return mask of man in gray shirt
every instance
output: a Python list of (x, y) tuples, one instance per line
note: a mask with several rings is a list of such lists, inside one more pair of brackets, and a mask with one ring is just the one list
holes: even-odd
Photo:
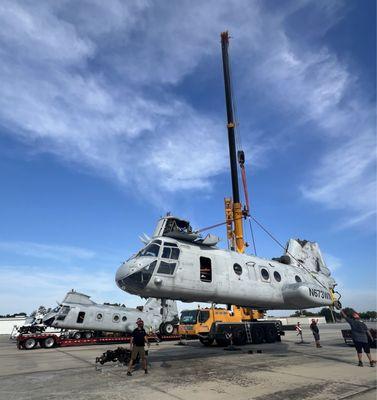
[(351, 329), (351, 335), (356, 349), (359, 362), (358, 366), (363, 367), (362, 356), (362, 349), (365, 352), (370, 362), (370, 366), (374, 367), (376, 362), (371, 357), (370, 350), (370, 346), (368, 336), (373, 340), (372, 336), (368, 328), (365, 323), (360, 320), (360, 316), (355, 312), (352, 314), (352, 318), (348, 317), (344, 310), (340, 310), (342, 315), (350, 325)]

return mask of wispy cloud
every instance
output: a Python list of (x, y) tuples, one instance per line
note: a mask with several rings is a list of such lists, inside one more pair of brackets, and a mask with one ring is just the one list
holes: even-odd
[(3, 278), (0, 283), (0, 313), (7, 313), (24, 311), (29, 312), (41, 305), (49, 307), (53, 306), (58, 302), (62, 300), (64, 296), (69, 290), (74, 289), (78, 291), (92, 296), (94, 301), (101, 303), (107, 301), (125, 303), (130, 306), (135, 306), (144, 303), (138, 297), (129, 295), (119, 290), (114, 281), (115, 271), (111, 270), (95, 270), (83, 269), (68, 267), (63, 270), (60, 268), (43, 268), (39, 266), (25, 265), (2, 265), (0, 269)]
[(0, 250), (8, 253), (31, 257), (54, 260), (63, 262), (78, 259), (91, 259), (95, 256), (95, 252), (83, 248), (70, 246), (52, 245), (30, 242), (21, 242), (23, 241), (12, 242), (2, 241), (0, 244)]
[(330, 151), (320, 160), (315, 172), (312, 175), (310, 184), (302, 187), (302, 193), (307, 198), (319, 202), (332, 209), (342, 209), (348, 211), (346, 220), (339, 223), (338, 228), (344, 228), (359, 224), (368, 225), (375, 229), (376, 207), (376, 194), (377, 190), (376, 181), (376, 141), (374, 136), (371, 132), (365, 131), (360, 133), (357, 137), (344, 140), (340, 145)]
[[(48, 2), (35, 4), (4, 0), (0, 6), (0, 79), (2, 83), (0, 101), (0, 123), (6, 130), (38, 151), (53, 153), (59, 159), (72, 164), (83, 165), (90, 171), (115, 180), (127, 189), (148, 190), (150, 200), (171, 198), (170, 193), (211, 188), (215, 177), (227, 169), (224, 116), (218, 112), (206, 113), (198, 111), (178, 89), (205, 61), (221, 75), (219, 64), (219, 32), (228, 26), (236, 40), (232, 44), (232, 50), (243, 73), (240, 77), (242, 93), (246, 100), (255, 87), (283, 112), (291, 116), (292, 125), (313, 124), (315, 131), (331, 144), (324, 153), (315, 155), (311, 167), (315, 166), (317, 172), (305, 178), (302, 193), (306, 198), (331, 207), (351, 211), (356, 223), (371, 212), (370, 194), (373, 190), (370, 155), (354, 170), (355, 160), (372, 145), (373, 107), (363, 102), (363, 94), (357, 91), (357, 79), (327, 46), (302, 43), (297, 36), (287, 34), (285, 23), (300, 8), (309, 7), (321, 22), (321, 28), (312, 31), (319, 36), (340, 20), (342, 6), (335, 2), (325, 6), (316, 2), (288, 3), (276, 12), (258, 2), (236, 1), (196, 3), (185, 1), (174, 4), (155, 4), (147, 1), (128, 3), (113, 0), (105, 3), (94, 0), (89, 8), (84, 2)], [(269, 151), (276, 151), (279, 136), (268, 142), (260, 133), (252, 148), (253, 166)], [(366, 187), (368, 200), (363, 202), (357, 186)], [(348, 165), (341, 157), (340, 146), (348, 153)], [(357, 145), (352, 137), (355, 131), (361, 139)], [(335, 147), (333, 141), (342, 144)]]

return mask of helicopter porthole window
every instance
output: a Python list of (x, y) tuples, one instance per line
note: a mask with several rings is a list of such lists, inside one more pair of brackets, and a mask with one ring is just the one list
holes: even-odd
[(262, 278), (267, 281), (268, 279), (269, 281), (269, 272), (266, 270), (268, 269), (262, 268), (261, 271)]
[(120, 318), (118, 314), (114, 314), (113, 318), (113, 322), (119, 322)]
[(98, 313), (96, 317), (98, 321), (99, 320), (102, 320), (102, 316), (103, 317), (101, 313)]
[(242, 269), (241, 265), (240, 265), (236, 263), (233, 267), (234, 271), (237, 275), (241, 275), (242, 273)]
[(281, 276), (276, 270), (274, 273), (274, 277), (277, 282), (280, 282), (281, 280)]
[(127, 317), (125, 316), (124, 317), (123, 315), (122, 320), (124, 323), (127, 319)]
[(299, 282), (297, 283), (302, 282), (302, 280), (297, 274), (295, 277), (296, 282)]

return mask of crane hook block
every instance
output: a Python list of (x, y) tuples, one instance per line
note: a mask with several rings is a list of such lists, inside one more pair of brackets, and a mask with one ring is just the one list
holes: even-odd
[(243, 166), (245, 162), (245, 158), (244, 151), (240, 150), (238, 152), (238, 161), (241, 166)]

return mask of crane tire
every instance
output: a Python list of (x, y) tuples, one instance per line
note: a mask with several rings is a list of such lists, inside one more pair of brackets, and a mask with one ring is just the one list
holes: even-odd
[(252, 335), (252, 343), (255, 344), (260, 344), (263, 342), (264, 338), (264, 332), (261, 326), (256, 326), (252, 328), (251, 337)]
[(244, 345), (247, 343), (247, 339), (245, 330), (243, 328), (241, 329), (235, 329), (233, 332), (233, 343), (236, 345)]
[(199, 341), (205, 346), (211, 346), (213, 344), (214, 340), (215, 339), (209, 338), (199, 338)]
[(230, 340), (229, 340), (225, 338), (216, 338), (216, 342), (218, 346), (225, 347), (229, 345), (230, 344)]
[(273, 326), (266, 326), (264, 330), (265, 338), (266, 342), (268, 343), (272, 343), (276, 342), (278, 335), (277, 329), (275, 325), (271, 325)]

